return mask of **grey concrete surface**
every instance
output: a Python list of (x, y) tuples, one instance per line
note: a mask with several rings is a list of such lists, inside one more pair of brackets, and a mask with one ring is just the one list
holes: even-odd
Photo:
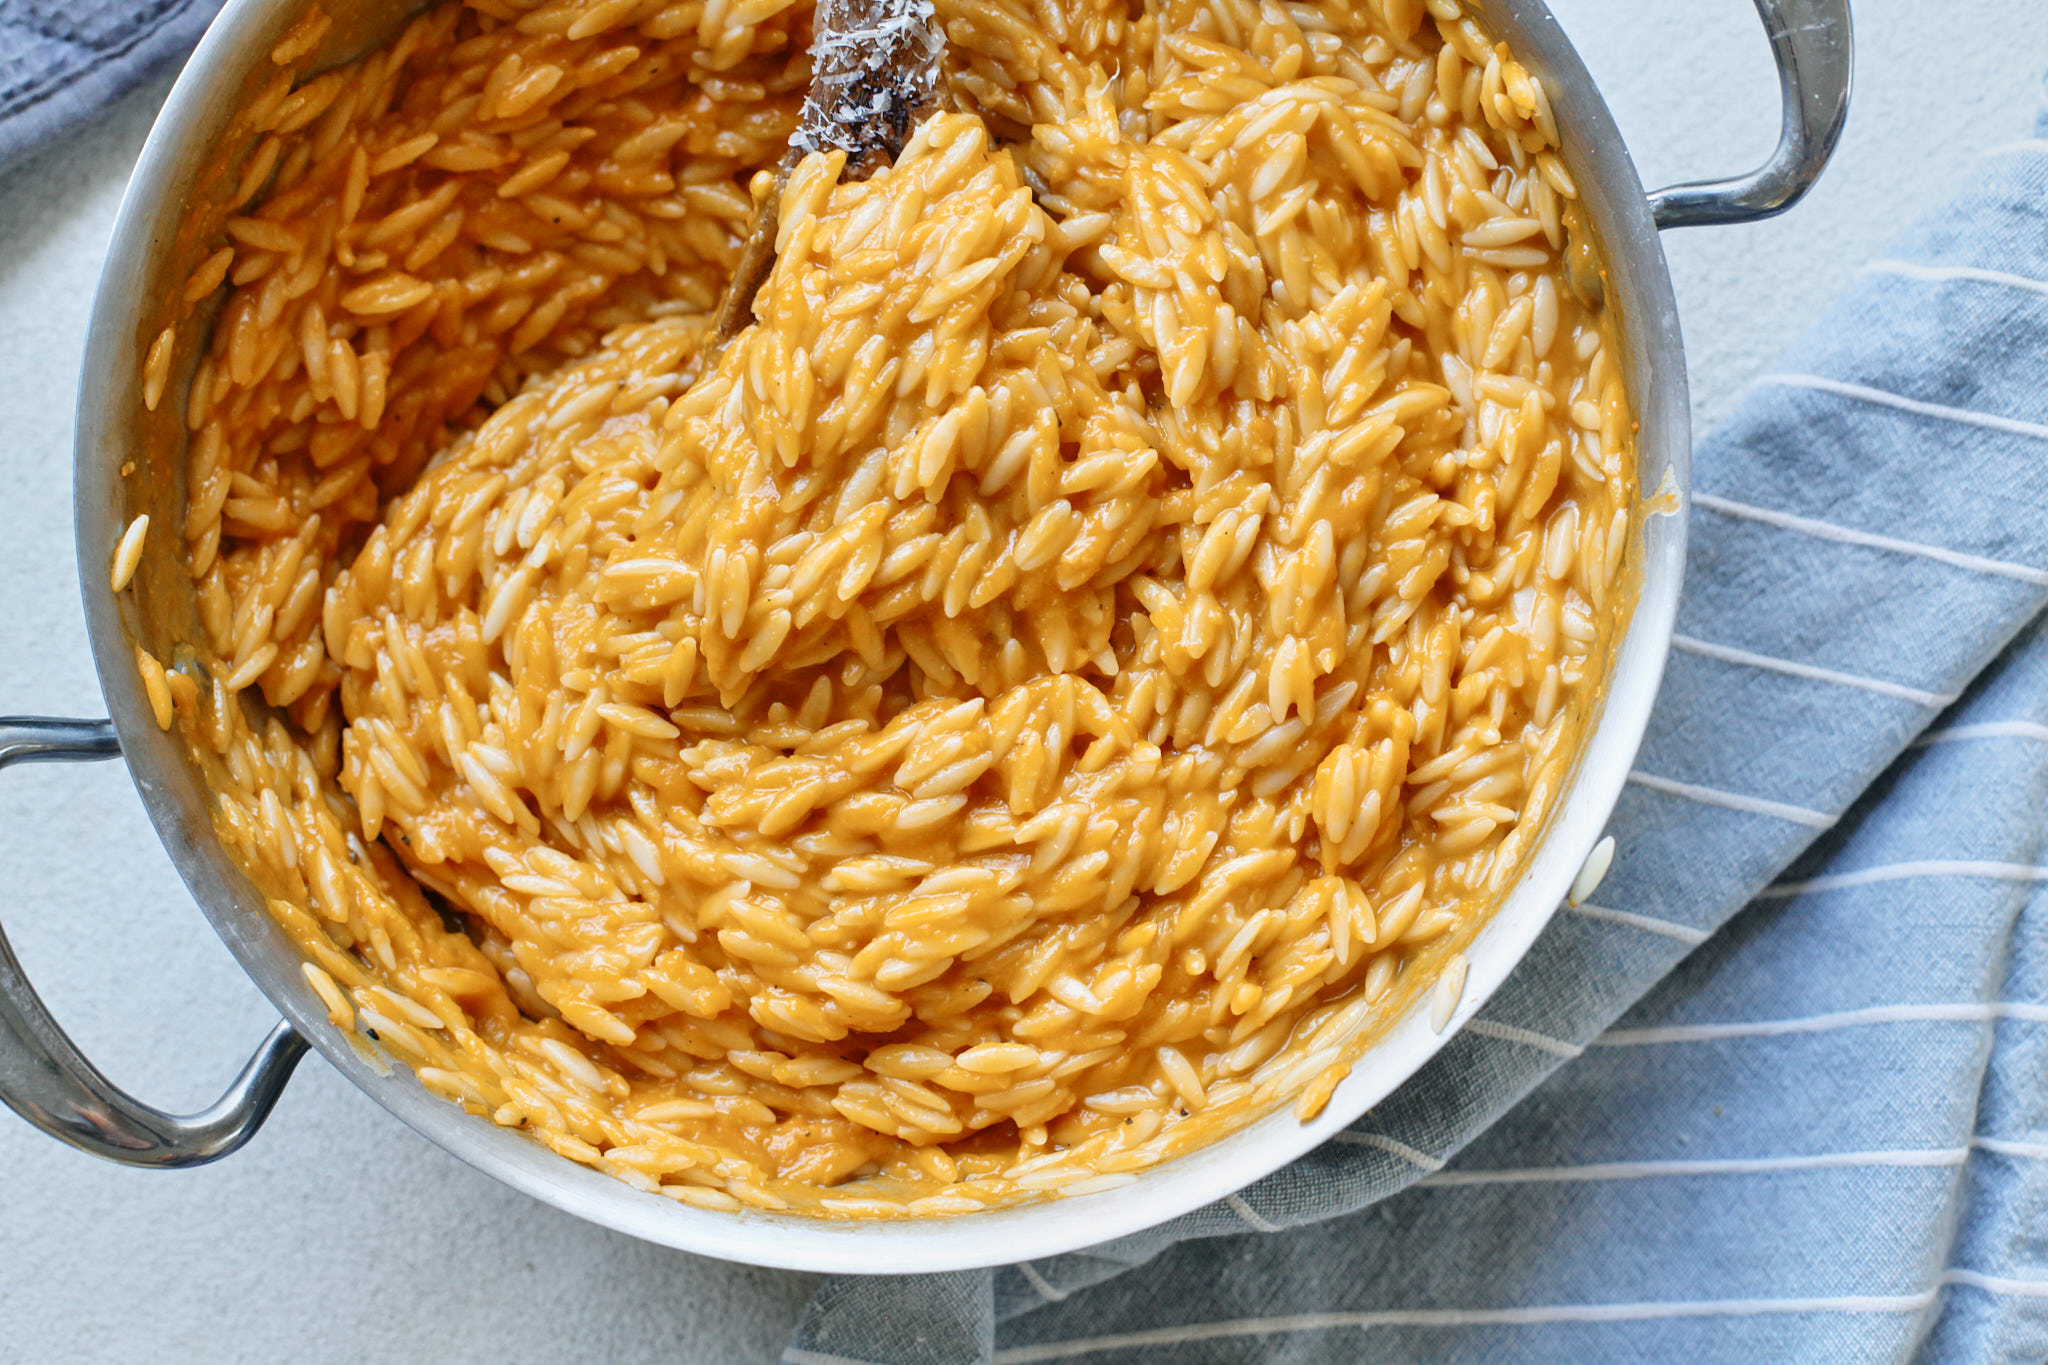
[[(202, 1171), (162, 1174), (125, 1171), (76, 1154), (0, 1113), (0, 1360), (22, 1361), (577, 1363), (772, 1361), (814, 1281), (665, 1252), (589, 1226), (495, 1185), (413, 1135), (315, 1060), (304, 1065), (265, 1132), (243, 1153)], [(1785, 218), (1747, 228), (1685, 231), (1666, 238), (1687, 334), (1696, 418), (1703, 429), (1909, 216), (1935, 203), (1968, 173), (1971, 152), (2030, 132), (2048, 49), (2048, 8), (2027, 0), (1859, 0), (1858, 98), (1837, 165), (1807, 202)], [(75, 1038), (117, 1078), (161, 1105), (207, 1102), (274, 1017), (190, 904), (119, 766), (15, 768), (0, 778), (0, 918), (27, 967)], [(0, 713), (97, 714), (101, 705), (82, 629), (69, 522), (71, 417), (86, 317), (121, 188), (166, 86), (143, 89), (78, 137), (0, 180)], [(1610, 100), (1648, 184), (1733, 172), (1762, 157), (1776, 135), (1776, 88), (1754, 15), (1742, 0), (1554, 0)]]

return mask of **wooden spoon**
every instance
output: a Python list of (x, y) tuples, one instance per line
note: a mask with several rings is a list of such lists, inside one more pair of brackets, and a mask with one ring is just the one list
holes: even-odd
[(813, 74), (798, 126), (766, 196), (760, 198), (734, 273), (721, 298), (712, 345), (720, 348), (750, 322), (753, 301), (773, 265), (780, 196), (792, 169), (807, 153), (837, 149), (848, 155), (843, 175), (859, 180), (895, 157), (913, 129), (934, 106), (944, 41), (930, 0), (818, 0), (811, 49)]

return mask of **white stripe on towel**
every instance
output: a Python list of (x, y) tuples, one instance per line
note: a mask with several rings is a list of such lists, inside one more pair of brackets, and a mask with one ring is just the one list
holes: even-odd
[(1034, 1365), (1115, 1350), (1178, 1345), (1225, 1338), (1382, 1327), (1452, 1328), (1470, 1326), (1535, 1326), (1572, 1323), (1608, 1323), (1683, 1318), (1743, 1317), (1819, 1313), (1898, 1315), (1920, 1313), (1933, 1304), (1944, 1287), (1957, 1285), (2016, 1297), (2048, 1297), (2048, 1281), (1995, 1276), (1963, 1268), (1950, 1268), (1931, 1287), (1914, 1294), (1543, 1305), (1481, 1309), (1396, 1309), (1356, 1312), (1324, 1312), (1184, 1325), (1009, 1348), (994, 1353), (994, 1365)]
[(1777, 883), (1758, 893), (1757, 899), (1785, 899), (1808, 893), (1850, 888), (1910, 879), (1946, 877), (2029, 883), (2048, 881), (2048, 866), (1965, 860), (1919, 860), (1879, 866), (1804, 880)]
[(1049, 1302), (1059, 1302), (1068, 1298), (1068, 1292), (1055, 1287), (1027, 1261), (1015, 1262), (1015, 1267), (1040, 1296)]
[(1616, 923), (1677, 940), (1692, 945), (1703, 943), (1710, 937), (1709, 931), (1665, 920), (1591, 904), (1585, 903), (1575, 907), (1566, 905), (1567, 912), (1588, 918)]
[(1265, 1218), (1250, 1206), (1241, 1194), (1234, 1193), (1226, 1197), (1224, 1202), (1248, 1225), (1261, 1232), (1271, 1233), (1281, 1231), (1281, 1226)]
[(2048, 1160), (2048, 1143), (2037, 1143), (2018, 1140), (1987, 1137), (1978, 1137), (1973, 1140), (1972, 1147), (1998, 1154), (2029, 1159)]
[(1960, 693), (1936, 693), (1883, 680), (1775, 657), (1678, 634), (1673, 636), (1673, 647), (1688, 653), (1729, 663), (1811, 680), (1824, 682), (1895, 698), (1936, 709), (1944, 707), (1956, 700)]
[(1746, 1021), (1612, 1030), (1593, 1040), (1590, 1046), (1633, 1046), (1714, 1041), (1723, 1039), (1782, 1036), (1882, 1024), (1929, 1022), (1985, 1022), (2006, 1019), (2031, 1022), (2048, 1022), (2048, 1004), (2021, 1002), (1961, 1002), (1877, 1006), (1793, 1019)]
[(1483, 1018), (1474, 1017), (1465, 1024), (1466, 1031), (1527, 1046), (1567, 1059), (1578, 1057), (1584, 1050), (1582, 1046), (1527, 1029)]
[(1445, 1164), (1443, 1159), (1432, 1156), (1396, 1139), (1380, 1133), (1345, 1130), (1335, 1135), (1335, 1141), (1349, 1145), (1372, 1147), (1395, 1156), (1424, 1171), (1433, 1172), (1441, 1170)]
[(1862, 266), (1862, 273), (1887, 274), (1934, 282), (1961, 280), (1992, 284), (2034, 292), (2048, 294), (2048, 282), (2012, 273), (1969, 266), (1935, 266), (1895, 259), (1879, 259)]
[(1836, 822), (1836, 817), (1797, 806), (1683, 782), (1632, 769), (1627, 780), (1646, 789), (1704, 804), (1775, 818), (1815, 829), (1828, 829)]
[(1692, 498), (1694, 505), (1731, 518), (1751, 521), (1834, 542), (1856, 545), (1928, 559), (1955, 567), (2048, 587), (2048, 570), (1855, 529), (1800, 515), (1752, 505), (1697, 491)]
[(2048, 726), (2026, 721), (2001, 721), (1961, 725), (1924, 733), (1915, 740), (1910, 747), (1923, 748), (1945, 743), (1994, 738), (2024, 738), (2048, 742)]
[(1178, 1345), (1236, 1337), (1381, 1327), (1456, 1328), (1470, 1326), (1534, 1326), (1571, 1323), (1608, 1323), (1691, 1317), (1741, 1317), (1780, 1314), (1836, 1313), (1897, 1315), (1921, 1312), (1933, 1303), (1939, 1288), (1905, 1295), (1550, 1305), (1483, 1309), (1396, 1309), (1362, 1312), (1326, 1312), (1185, 1325), (1009, 1348), (995, 1352), (994, 1365), (1034, 1365), (1038, 1362), (1072, 1359), (1111, 1350)]
[(1966, 1162), (1970, 1150), (1965, 1147), (1933, 1149), (1894, 1149), (1756, 1158), (1697, 1159), (1659, 1159), (1498, 1170), (1447, 1170), (1424, 1178), (1420, 1183), (1432, 1187), (1514, 1184), (1593, 1183), (1663, 1177), (1754, 1174), (1881, 1167), (1954, 1167)]
[(1991, 1293), (2025, 1297), (2048, 1297), (2048, 1280), (1996, 1276), (1962, 1268), (1950, 1268), (1941, 1279), (1944, 1285), (1957, 1284), (1981, 1289)]
[(1885, 390), (1813, 375), (1783, 373), (1761, 376), (1755, 384), (1824, 392), (1866, 403), (1888, 407), (1917, 415), (2039, 439), (2048, 439), (2048, 425), (2000, 415), (1917, 400)]
[(1115, 1350), (1177, 1345), (1239, 1337), (1382, 1327), (1452, 1328), (1470, 1326), (1535, 1326), (1576, 1323), (1610, 1323), (1682, 1318), (1715, 1318), (1824, 1313), (1891, 1315), (1918, 1314), (1933, 1304), (1944, 1287), (1956, 1285), (2017, 1297), (2048, 1297), (2048, 1281), (1994, 1276), (1963, 1268), (1950, 1268), (1928, 1289), (1910, 1294), (1542, 1305), (1478, 1309), (1443, 1308), (1311, 1313), (1176, 1326), (1007, 1348), (994, 1353), (994, 1365), (1034, 1365)]

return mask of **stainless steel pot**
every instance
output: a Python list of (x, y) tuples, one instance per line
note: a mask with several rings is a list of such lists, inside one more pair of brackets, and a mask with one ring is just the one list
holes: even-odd
[[(308, 1043), (392, 1113), (476, 1168), (578, 1216), (657, 1243), (761, 1265), (850, 1272), (934, 1272), (1057, 1254), (1135, 1231), (1230, 1194), (1329, 1138), (1413, 1074), (1456, 1030), (1433, 1031), (1420, 1003), (1364, 1055), (1314, 1124), (1276, 1113), (1110, 1192), (948, 1219), (855, 1223), (697, 1209), (641, 1192), (427, 1093), (405, 1067), (390, 1067), (332, 1026), (257, 888), (215, 832), (207, 775), (179, 739), (155, 726), (134, 662), (138, 642), (163, 659), (200, 634), (180, 536), (153, 537), (131, 591), (112, 594), (105, 569), (130, 518), (148, 511), (158, 525), (179, 526), (184, 500), (180, 402), (149, 414), (140, 400), (143, 354), (163, 320), (155, 315), (212, 243), (180, 227), (205, 201), (205, 169), (238, 161), (232, 114), (269, 71), (268, 54), (306, 7), (274, 0), (229, 0), (169, 97), (144, 150), (120, 212), (91, 320), (76, 425), (76, 539), (88, 627), (110, 720), (0, 719), (0, 763), (123, 757), (162, 840), (209, 921), (284, 1018), (216, 1105), (194, 1116), (170, 1116), (116, 1089), (63, 1035), (0, 937), (0, 1100), (46, 1132), (106, 1160), (156, 1168), (201, 1164), (236, 1150), (259, 1127)], [(1670, 639), (1684, 562), (1690, 451), (1687, 376), (1659, 228), (1753, 221), (1788, 208), (1819, 175), (1845, 119), (1852, 63), (1848, 0), (1756, 0), (1777, 62), (1785, 109), (1781, 139), (1767, 164), (1749, 176), (1646, 193), (1598, 91), (1542, 0), (1473, 0), (1487, 25), (1543, 80), (1605, 260), (1640, 426), (1639, 597), (1576, 773), (1526, 872), (1467, 951), (1471, 972), (1454, 1025), (1472, 1016), (1529, 948), (1597, 840), (1617, 798), (1647, 723)], [(338, 19), (315, 60), (337, 62), (390, 31), (415, 7), (413, 0), (328, 1)], [(189, 374), (202, 338), (190, 337), (174, 374)]]

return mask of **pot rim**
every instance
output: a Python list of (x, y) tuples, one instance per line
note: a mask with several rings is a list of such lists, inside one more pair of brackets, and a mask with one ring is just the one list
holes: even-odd
[[(943, 1218), (841, 1221), (801, 1215), (703, 1210), (640, 1191), (427, 1092), (404, 1064), (385, 1065), (336, 1029), (298, 968), (301, 960), (214, 832), (208, 795), (176, 734), (158, 731), (135, 667), (136, 605), (112, 593), (103, 570), (139, 496), (117, 472), (138, 448), (140, 371), (150, 313), (162, 287), (151, 267), (174, 238), (193, 171), (211, 152), (232, 110), (224, 108), (299, 12), (270, 0), (229, 0), (176, 83), (149, 137), (120, 208), (94, 305), (80, 381), (75, 463), (75, 514), (81, 587), (97, 672), (136, 789), (187, 887), (241, 966), (300, 1034), (362, 1090), (431, 1141), (480, 1171), (575, 1216), (656, 1244), (773, 1268), (867, 1274), (964, 1270), (1062, 1254), (1142, 1231), (1230, 1196), (1345, 1130), (1453, 1041), (1531, 948), (1606, 826), (1644, 734), (1671, 641), (1684, 566), (1690, 473), (1689, 403), (1675, 301), (1646, 193), (1605, 102), (1543, 0), (1477, 0), (1483, 24), (1545, 82), (1560, 129), (1561, 149), (1596, 229), (1621, 329), (1630, 393), (1639, 417), (1638, 594), (1569, 784), (1515, 884), (1465, 950), (1470, 975), (1450, 1028), (1431, 1030), (1429, 990), (1362, 1052), (1318, 1119), (1301, 1125), (1286, 1105), (1198, 1149), (1145, 1170), (1120, 1189)], [(1265, 1224), (1237, 1200), (1232, 1205), (1250, 1227)]]

